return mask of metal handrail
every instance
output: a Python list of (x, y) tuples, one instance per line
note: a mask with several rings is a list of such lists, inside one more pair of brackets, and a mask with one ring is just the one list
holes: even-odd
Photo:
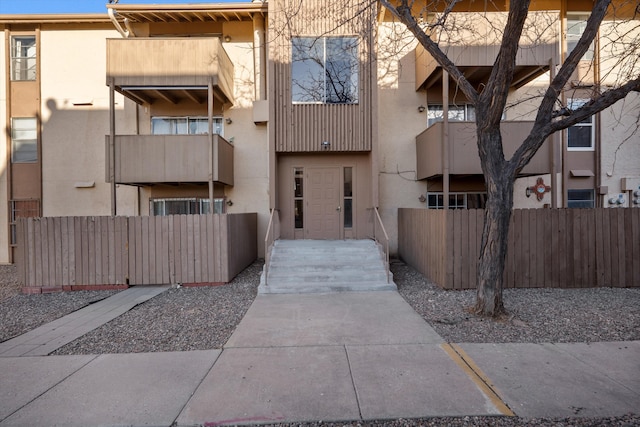
[(271, 255), (272, 250), (274, 242), (280, 237), (279, 222), (279, 215), (277, 209), (272, 209), (266, 233), (265, 240), (265, 254), (264, 277), (264, 285), (267, 286), (267, 281), (268, 271)]
[[(385, 268), (387, 283), (391, 282), (390, 281), (390, 273), (389, 250), (389, 240), (388, 235), (383, 224), (377, 207), (374, 207), (373, 209), (375, 213), (375, 219), (378, 220), (374, 224), (374, 240), (382, 246), (384, 247), (384, 254)], [(377, 225), (379, 225), (383, 235), (384, 239), (384, 244), (379, 241), (378, 233), (376, 233)]]

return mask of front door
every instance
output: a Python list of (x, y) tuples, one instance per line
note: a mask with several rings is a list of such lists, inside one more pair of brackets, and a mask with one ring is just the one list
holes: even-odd
[(306, 217), (305, 238), (310, 239), (340, 239), (340, 223), (341, 213), (340, 184), (340, 167), (317, 167), (308, 169), (308, 179), (309, 185), (307, 201)]

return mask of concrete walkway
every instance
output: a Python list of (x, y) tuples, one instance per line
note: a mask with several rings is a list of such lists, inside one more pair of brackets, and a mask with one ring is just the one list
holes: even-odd
[(275, 422), (359, 420), (468, 415), (518, 415), (526, 417), (613, 416), (638, 411), (640, 399), (640, 342), (565, 344), (446, 344), (396, 292), (377, 292), (258, 296), (223, 350), (163, 353), (0, 358), (0, 426), (49, 425), (83, 426), (126, 425), (191, 426)]
[(99, 327), (121, 315), (137, 305), (167, 290), (170, 286), (140, 286), (129, 288), (110, 297), (87, 306), (68, 315), (46, 324), (17, 337), (0, 343), (0, 357), (27, 356), (45, 356), (91, 331)]

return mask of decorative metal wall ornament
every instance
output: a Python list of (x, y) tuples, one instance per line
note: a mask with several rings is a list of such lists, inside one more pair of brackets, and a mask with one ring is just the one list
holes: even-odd
[(529, 197), (531, 193), (535, 193), (536, 197), (538, 201), (542, 201), (545, 193), (551, 192), (551, 187), (544, 184), (543, 178), (537, 178), (536, 185), (527, 188), (527, 197)]

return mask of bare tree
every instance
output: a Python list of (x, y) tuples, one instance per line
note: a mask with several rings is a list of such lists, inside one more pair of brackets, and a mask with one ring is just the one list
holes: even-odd
[[(510, 159), (505, 158), (502, 141), (501, 123), (515, 69), (517, 53), (530, 7), (530, 0), (510, 0), (498, 54), (487, 83), (478, 89), (472, 86), (461, 71), (445, 53), (442, 47), (432, 34), (435, 27), (443, 27), (459, 0), (445, 0), (437, 13), (438, 18), (431, 25), (424, 20), (425, 9), (419, 9), (415, 0), (381, 0), (382, 5), (396, 17), (449, 75), (471, 104), (475, 105), (476, 117), (477, 144), (488, 196), (477, 276), (477, 296), (475, 311), (479, 315), (496, 316), (504, 312), (502, 293), (508, 234), (513, 204), (514, 180), (536, 153), (547, 137), (556, 132), (570, 127), (613, 105), (633, 91), (640, 91), (640, 67), (638, 63), (640, 44), (637, 27), (623, 30), (606, 29), (606, 34), (617, 41), (618, 52), (610, 58), (617, 58), (618, 63), (612, 64), (617, 73), (614, 78), (607, 79), (605, 87), (602, 79), (593, 86), (589, 100), (580, 106), (563, 105), (562, 95), (581, 59), (591, 47), (606, 16), (614, 14), (612, 0), (596, 0), (581, 36), (542, 95), (532, 130)], [(637, 20), (638, 10), (636, 1), (627, 6), (627, 13)]]

